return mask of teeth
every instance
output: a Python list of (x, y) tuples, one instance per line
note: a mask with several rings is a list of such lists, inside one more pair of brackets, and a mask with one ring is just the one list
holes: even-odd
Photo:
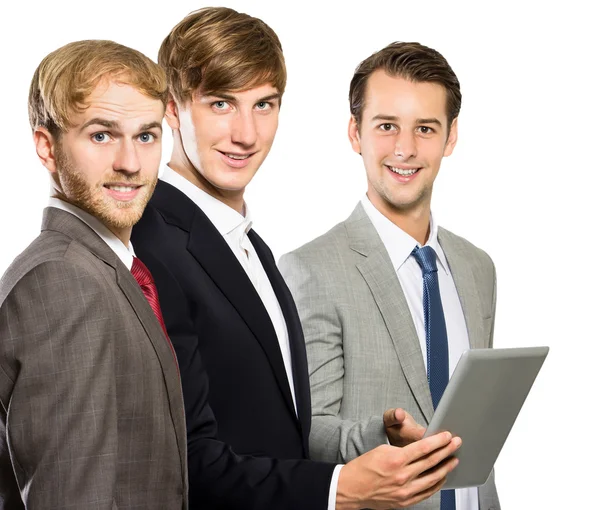
[(120, 186), (114, 186), (110, 185), (106, 187), (110, 188), (108, 189), (114, 190), (120, 192), (130, 192), (134, 190), (135, 189), (134, 187)]
[(250, 156), (248, 155), (242, 155), (226, 154), (226, 156), (232, 159), (237, 160), (243, 160), (248, 158)]
[(393, 172), (403, 176), (410, 176), (414, 174), (419, 170), (417, 169), (413, 169), (405, 170), (397, 168), (390, 166), (388, 166)]

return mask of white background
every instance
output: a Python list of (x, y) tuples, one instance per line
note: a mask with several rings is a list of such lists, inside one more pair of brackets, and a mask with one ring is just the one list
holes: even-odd
[[(230, 0), (227, 5), (264, 19), (280, 35), (290, 73), (273, 150), (246, 194), (258, 232), (268, 241), (277, 257), (313, 238), (348, 216), (366, 187), (360, 156), (353, 153), (347, 140), (348, 85), (357, 63), (393, 40), (415, 40), (440, 50), (460, 78), (464, 105), (459, 120), (459, 142), (454, 154), (444, 162), (436, 184), (433, 208), (441, 224), (486, 250), (497, 264), (498, 298), (495, 341), (496, 347), (549, 345), (552, 349), (496, 465), (498, 487), (504, 510), (598, 508), (599, 442), (593, 417), (597, 412), (600, 365), (598, 319), (600, 311), (597, 235), (598, 202), (599, 90), (597, 77), (600, 49), (597, 18), (592, 11), (593, 2), (448, 2), (366, 1), (334, 7), (326, 2), (274, 2)], [(160, 43), (174, 24), (190, 11), (209, 4), (185, 1), (163, 2), (158, 11), (150, 1), (105, 1), (96, 2), (22, 1), (0, 9), (1, 105), (0, 273), (37, 234), (48, 191), (46, 172), (35, 156), (27, 118), (27, 92), (34, 69), (47, 53), (72, 40), (96, 38), (111, 39), (136, 48), (155, 59)], [(166, 132), (164, 158), (170, 154), (170, 134)]]

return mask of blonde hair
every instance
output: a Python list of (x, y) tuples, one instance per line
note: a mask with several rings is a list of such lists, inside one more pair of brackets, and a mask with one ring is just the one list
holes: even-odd
[(138, 51), (108, 40), (84, 40), (67, 44), (49, 54), (41, 61), (32, 78), (29, 94), (29, 120), (33, 130), (41, 126), (49, 130), (54, 136), (58, 136), (71, 126), (69, 119), (73, 112), (85, 110), (85, 102), (96, 86), (103, 79), (110, 78), (134, 87), (147, 96), (161, 100), (165, 106), (169, 95), (163, 70), (150, 59)]
[(170, 92), (177, 101), (184, 102), (191, 100), (194, 92), (200, 88), (204, 94), (227, 91), (245, 90), (266, 83), (272, 84), (280, 94), (284, 93), (286, 82), (286, 69), (281, 44), (275, 32), (261, 20), (225, 7), (209, 7), (192, 12), (173, 28), (160, 47), (158, 58), (159, 65), (165, 70)]

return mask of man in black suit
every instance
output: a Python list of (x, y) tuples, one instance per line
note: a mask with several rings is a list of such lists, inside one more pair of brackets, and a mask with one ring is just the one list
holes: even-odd
[[(421, 441), (423, 430), (401, 410), (391, 410), (380, 426), (388, 429), (391, 444), (407, 444), (405, 448), (384, 445), (343, 466), (307, 461), (311, 413), (306, 353), (300, 322), (291, 294), (278, 271), (269, 248), (251, 228), (251, 220), (243, 197), (245, 188), (269, 152), (277, 127), (279, 109), (286, 79), (284, 59), (277, 36), (263, 21), (226, 8), (204, 8), (189, 15), (173, 29), (161, 46), (158, 63), (166, 70), (171, 96), (165, 115), (174, 135), (173, 153), (144, 215), (133, 232), (132, 241), (137, 253), (154, 274), (167, 329), (179, 361), (186, 408), (191, 507), (235, 508), (242, 501), (244, 508), (385, 508), (415, 504), (437, 491), (457, 461), (448, 458), (461, 444), (444, 433)], [(219, 445), (219, 456), (206, 453), (207, 438), (214, 438), (214, 445), (229, 444), (237, 454), (248, 454), (259, 459), (237, 457)], [(210, 384), (208, 399), (218, 423), (218, 433), (206, 413), (207, 373)], [(214, 479), (214, 488), (206, 483)]]

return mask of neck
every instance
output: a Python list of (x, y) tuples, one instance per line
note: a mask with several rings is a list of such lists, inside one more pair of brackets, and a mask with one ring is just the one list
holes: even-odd
[(367, 196), (376, 209), (388, 219), (422, 245), (425, 245), (429, 237), (430, 231), (430, 199), (413, 207), (406, 209), (399, 209), (394, 207), (375, 193), (368, 191)]
[(170, 168), (200, 189), (243, 215), (244, 213), (244, 189), (240, 190), (227, 190), (218, 188), (208, 181), (197, 169), (192, 163), (185, 152), (178, 136), (174, 136), (173, 152), (169, 162), (167, 163)]
[(106, 225), (105, 226), (123, 243), (125, 247), (129, 247), (130, 237), (131, 239), (132, 226), (124, 229), (119, 229)]

